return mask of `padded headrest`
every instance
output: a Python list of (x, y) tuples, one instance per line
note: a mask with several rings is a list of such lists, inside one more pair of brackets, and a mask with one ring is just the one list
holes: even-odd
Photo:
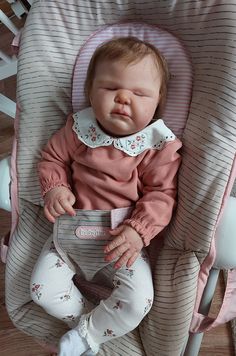
[(192, 84), (192, 78), (193, 78), (191, 62), (187, 53), (180, 40), (170, 33), (158, 27), (142, 23), (131, 22), (116, 24), (104, 27), (90, 36), (87, 41), (82, 47), (77, 57), (73, 73), (72, 96), (72, 103), (74, 112), (78, 111), (86, 107), (86, 101), (84, 93), (84, 84), (88, 65), (91, 57), (97, 46), (106, 41), (114, 37), (129, 36), (135, 36), (142, 40), (149, 42), (158, 48), (158, 49), (164, 56), (167, 61), (171, 77), (169, 82), (167, 100), (165, 109), (162, 118), (170, 129), (179, 137), (181, 137), (184, 129), (188, 114), (189, 106), (191, 98)]

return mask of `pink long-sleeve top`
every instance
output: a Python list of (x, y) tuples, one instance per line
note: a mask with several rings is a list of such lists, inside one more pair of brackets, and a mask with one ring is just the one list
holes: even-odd
[(75, 208), (91, 210), (109, 210), (123, 207), (134, 206), (131, 217), (123, 222), (134, 228), (141, 236), (145, 246), (149, 245), (151, 239), (157, 235), (170, 221), (175, 204), (177, 177), (177, 173), (181, 160), (178, 151), (182, 144), (164, 124), (162, 120), (158, 120), (140, 132), (124, 138), (114, 138), (104, 133), (97, 123), (90, 108), (73, 115), (69, 115), (65, 126), (55, 133), (42, 151), (42, 159), (38, 165), (40, 181), (43, 195), (54, 187), (63, 186), (69, 187), (75, 195), (76, 199)]

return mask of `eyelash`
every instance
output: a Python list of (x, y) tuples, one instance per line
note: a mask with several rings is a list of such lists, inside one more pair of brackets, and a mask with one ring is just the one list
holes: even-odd
[[(147, 96), (147, 95), (140, 93), (136, 92), (132, 93), (136, 96), (143, 97)], [(118, 88), (111, 88), (107, 87), (104, 89), (112, 91), (118, 90)]]
[(146, 96), (145, 95), (141, 93), (138, 93), (134, 92), (134, 95), (142, 97)]

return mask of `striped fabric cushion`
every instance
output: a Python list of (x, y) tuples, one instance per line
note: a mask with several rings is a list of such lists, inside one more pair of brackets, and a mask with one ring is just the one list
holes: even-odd
[[(13, 175), (12, 189), (18, 188), (18, 197), (13, 196), (13, 221), (17, 222), (12, 238), (7, 259), (6, 274), (6, 302), (9, 314), (16, 326), (23, 331), (47, 343), (55, 343), (66, 328), (63, 324), (48, 315), (30, 300), (29, 281), (34, 264), (45, 240), (52, 230), (51, 226), (43, 216), (36, 166), (39, 158), (40, 149), (51, 135), (65, 122), (66, 114), (72, 110), (71, 95), (71, 83), (73, 67), (78, 51), (85, 42), (89, 35), (106, 24), (111, 24), (123, 21), (136, 21), (160, 26), (175, 34), (185, 45), (190, 55), (194, 70), (193, 94), (188, 119), (183, 136), (183, 160), (179, 175), (179, 204), (171, 224), (165, 235), (165, 245), (160, 254), (154, 270), (155, 298), (152, 310), (139, 328), (120, 339), (116, 339), (102, 346), (99, 355), (151, 355), (180, 355), (190, 326), (196, 295), (200, 265), (204, 266), (206, 274), (213, 257), (206, 264), (215, 228), (225, 192), (227, 188), (236, 150), (236, 114), (235, 79), (236, 75), (235, 54), (236, 6), (234, 0), (228, 0), (226, 5), (221, 1), (153, 0), (114, 0), (110, 1), (90, 0), (54, 0), (48, 1), (34, 0), (22, 36), (18, 69), (18, 119), (16, 123), (17, 135), (16, 148), (17, 160), (13, 160), (13, 168), (15, 161), (17, 176)], [(17, 208), (20, 215), (16, 221)]]

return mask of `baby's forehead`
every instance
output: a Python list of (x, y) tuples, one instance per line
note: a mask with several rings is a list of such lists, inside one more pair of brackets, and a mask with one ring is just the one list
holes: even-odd
[(162, 79), (159, 68), (158, 69), (154, 61), (146, 61), (144, 57), (143, 59), (130, 62), (122, 61), (124, 60), (106, 61), (102, 61), (98, 66), (95, 72), (94, 81), (99, 85), (112, 85), (123, 86), (131, 88), (132, 87), (139, 88), (143, 87), (148, 88), (155, 87), (159, 87), (160, 83)]
[(138, 57), (132, 56), (126, 57), (125, 55), (118, 58), (113, 59), (107, 58), (102, 58), (97, 61), (95, 70), (99, 67), (103, 67), (103, 69), (107, 70), (111, 69), (115, 67), (118, 70), (122, 70), (127, 69), (127, 70), (142, 66), (143, 71), (144, 69), (148, 70), (153, 69), (159, 74), (161, 69), (160, 68), (159, 62), (155, 54), (148, 54)]

